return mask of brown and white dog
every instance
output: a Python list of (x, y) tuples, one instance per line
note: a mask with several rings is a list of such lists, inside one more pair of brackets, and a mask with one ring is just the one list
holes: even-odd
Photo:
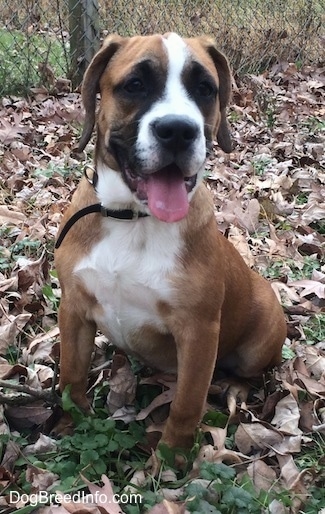
[(95, 154), (95, 172), (93, 184), (83, 178), (64, 217), (56, 250), (55, 261), (62, 289), (59, 322), (61, 337), (60, 389), (71, 383), (71, 397), (82, 408), (89, 408), (86, 396), (88, 372), (96, 329), (100, 329), (117, 346), (154, 368), (178, 372), (177, 390), (161, 440), (172, 447), (190, 447), (200, 418), (216, 363), (229, 374), (241, 377), (256, 377), (269, 367), (279, 363), (286, 330), (283, 312), (268, 282), (249, 269), (232, 245), (217, 229), (212, 199), (202, 182), (207, 149), (216, 138), (223, 151), (232, 151), (226, 120), (226, 107), (230, 96), (231, 78), (227, 61), (209, 37), (183, 39), (175, 34), (130, 38), (109, 36), (92, 61), (85, 75), (82, 90), (86, 119), (79, 150), (83, 150), (90, 138), (95, 124), (96, 94), (100, 93)]

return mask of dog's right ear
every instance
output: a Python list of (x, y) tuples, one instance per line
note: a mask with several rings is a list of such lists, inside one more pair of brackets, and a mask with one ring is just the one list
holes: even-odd
[(99, 90), (99, 81), (109, 61), (121, 45), (124, 38), (117, 35), (110, 35), (105, 39), (102, 47), (95, 55), (88, 67), (86, 71), (83, 79), (81, 92), (83, 104), (85, 109), (85, 120), (81, 137), (78, 145), (77, 152), (82, 152), (89, 141), (95, 124), (96, 106), (96, 97)]

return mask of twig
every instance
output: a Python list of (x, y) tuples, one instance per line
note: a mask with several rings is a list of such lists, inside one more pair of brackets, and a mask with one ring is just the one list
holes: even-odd
[(36, 389), (24, 384), (19, 384), (4, 380), (0, 380), (0, 388), (4, 388), (13, 390), (24, 394), (16, 396), (8, 395), (0, 393), (0, 404), (7, 403), (15, 404), (19, 404), (19, 401), (25, 403), (33, 402), (38, 399), (46, 401), (52, 404), (61, 404), (61, 400), (53, 389), (54, 388), (44, 389)]
[(11, 405), (15, 405), (20, 406), (29, 404), (34, 402), (37, 401), (37, 398), (27, 395), (23, 394), (11, 395), (7, 395), (0, 393), (0, 405), (5, 405), (3, 404)]

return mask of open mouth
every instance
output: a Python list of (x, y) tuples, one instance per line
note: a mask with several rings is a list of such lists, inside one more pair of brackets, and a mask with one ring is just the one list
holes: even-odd
[(133, 173), (131, 169), (126, 166), (123, 169), (126, 182), (130, 188), (142, 202), (147, 204), (152, 215), (161, 220), (167, 222), (173, 222), (181, 220), (187, 215), (189, 207), (188, 193), (190, 193), (196, 184), (197, 179), (197, 175), (189, 177), (184, 177), (182, 172), (177, 165), (173, 163), (151, 174), (144, 176)]

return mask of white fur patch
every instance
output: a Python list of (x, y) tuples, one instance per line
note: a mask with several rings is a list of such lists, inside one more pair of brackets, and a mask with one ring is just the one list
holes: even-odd
[(121, 209), (132, 208), (137, 205), (142, 212), (149, 211), (142, 202), (137, 199), (136, 195), (132, 192), (123, 179), (120, 171), (116, 171), (99, 162), (96, 169), (98, 174), (98, 182), (96, 186), (96, 192), (99, 200), (102, 205), (111, 209)]
[(103, 219), (106, 233), (105, 237), (95, 245), (91, 252), (77, 264), (74, 273), (82, 282), (88, 291), (95, 296), (102, 309), (94, 308), (90, 315), (94, 320), (99, 328), (119, 347), (126, 350), (132, 350), (128, 345), (128, 339), (130, 334), (146, 324), (156, 327), (161, 333), (166, 333), (166, 329), (157, 309), (157, 300), (171, 301), (173, 294), (173, 290), (169, 276), (176, 269), (178, 256), (182, 248), (180, 233), (181, 223), (167, 224), (158, 221), (151, 216), (134, 222)]

